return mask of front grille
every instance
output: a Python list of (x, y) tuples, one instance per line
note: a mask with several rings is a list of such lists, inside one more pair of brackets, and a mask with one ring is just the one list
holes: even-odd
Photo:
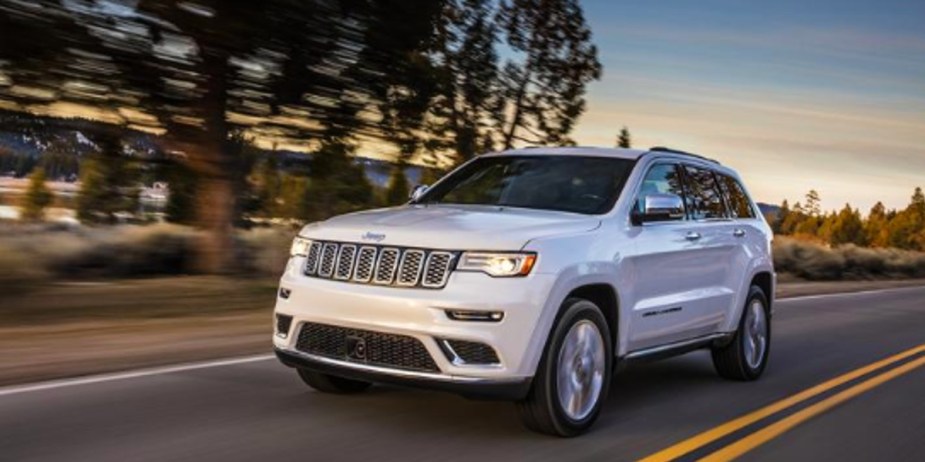
[(476, 342), (457, 340), (442, 340), (441, 343), (442, 348), (452, 362), (461, 362), (468, 365), (484, 365), (499, 364), (500, 362), (494, 349), (487, 344)]
[[(429, 372), (439, 372), (440, 370), (422, 343), (414, 337), (341, 327), (315, 323), (305, 323), (300, 330), (296, 346), (298, 350), (306, 353), (334, 359), (399, 369)], [(354, 347), (360, 339), (365, 347), (361, 356), (354, 351), (348, 351), (348, 344)]]
[(421, 287), (431, 289), (439, 289), (444, 287), (455, 265), (458, 253), (449, 251), (391, 247), (329, 242), (314, 241), (308, 250), (303, 271), (306, 276), (361, 283), (407, 287)]

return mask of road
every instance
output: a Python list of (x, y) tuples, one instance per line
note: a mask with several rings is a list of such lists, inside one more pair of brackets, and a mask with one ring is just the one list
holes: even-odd
[[(863, 293), (781, 300), (776, 308), (771, 361), (763, 379), (753, 383), (726, 382), (717, 377), (705, 351), (664, 361), (635, 366), (617, 375), (604, 413), (591, 433), (577, 439), (555, 439), (523, 431), (509, 403), (471, 401), (448, 394), (379, 387), (367, 394), (350, 397), (322, 395), (306, 389), (292, 371), (266, 358), (82, 382), (65, 382), (46, 387), (0, 389), (0, 461), (198, 461), (313, 460), (494, 461), (633, 460), (649, 456), (741, 416), (872, 363), (925, 344), (925, 287)], [(925, 369), (913, 363), (925, 361), (924, 350), (777, 412), (687, 453), (682, 459), (700, 458), (738, 442), (747, 442), (805, 414), (813, 414), (800, 424), (748, 448), (740, 460), (925, 460)], [(826, 407), (867, 380), (882, 381), (832, 408)], [(906, 367), (893, 377), (877, 379), (883, 372)]]

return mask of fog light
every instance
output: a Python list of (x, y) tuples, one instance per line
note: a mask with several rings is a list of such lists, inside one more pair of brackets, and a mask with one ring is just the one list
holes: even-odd
[(284, 339), (288, 337), (288, 336), (292, 321), (292, 316), (277, 314), (276, 317), (276, 335), (279, 337)]
[(444, 310), (448, 318), (455, 321), (484, 322), (500, 322), (504, 317), (504, 312), (500, 311), (484, 311), (462, 310)]

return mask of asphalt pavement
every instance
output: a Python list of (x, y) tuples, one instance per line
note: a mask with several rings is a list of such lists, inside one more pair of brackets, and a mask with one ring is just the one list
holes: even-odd
[[(762, 380), (750, 383), (728, 382), (716, 376), (707, 352), (701, 351), (659, 362), (633, 366), (617, 375), (606, 408), (593, 430), (580, 438), (560, 439), (533, 434), (522, 428), (510, 403), (473, 401), (443, 393), (383, 387), (358, 396), (330, 396), (311, 391), (288, 369), (272, 359), (258, 358), (104, 378), (0, 389), (0, 461), (283, 461), (296, 460), (509, 461), (634, 460), (650, 456), (749, 413), (857, 369), (925, 344), (925, 287), (783, 300), (776, 305), (770, 363)], [(803, 416), (799, 424), (748, 448), (740, 460), (925, 460), (925, 367), (915, 367), (914, 361), (925, 358), (925, 350), (821, 392), (685, 453), (682, 460), (705, 457), (738, 442), (749, 442)], [(880, 375), (906, 365), (906, 371), (887, 378)]]

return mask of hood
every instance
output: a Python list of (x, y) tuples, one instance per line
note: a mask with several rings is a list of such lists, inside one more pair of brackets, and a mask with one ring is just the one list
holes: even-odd
[(300, 234), (311, 239), (454, 250), (519, 250), (530, 240), (543, 237), (584, 232), (597, 228), (601, 221), (596, 217), (564, 212), (475, 205), (409, 205), (400, 207), (367, 211), (338, 216), (326, 221), (307, 225)]

